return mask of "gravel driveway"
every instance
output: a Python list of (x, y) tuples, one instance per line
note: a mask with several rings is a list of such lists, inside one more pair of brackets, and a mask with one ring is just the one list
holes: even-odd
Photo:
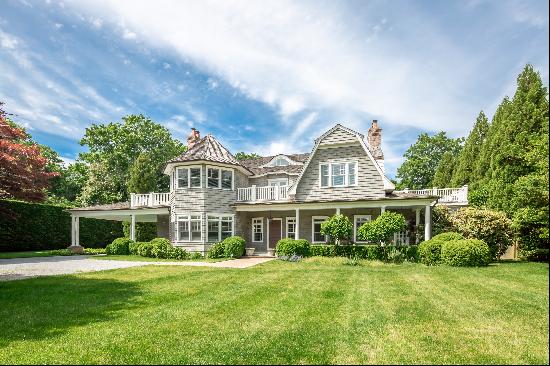
[(133, 267), (151, 265), (166, 265), (189, 266), (203, 266), (223, 268), (247, 268), (273, 259), (271, 258), (243, 258), (234, 260), (218, 262), (145, 262), (114, 260), (97, 260), (84, 255), (82, 256), (61, 256), (7, 259), (0, 259), (0, 281), (5, 281), (21, 279), (32, 277), (43, 276), (67, 274), (72, 274), (80, 272), (88, 272)]

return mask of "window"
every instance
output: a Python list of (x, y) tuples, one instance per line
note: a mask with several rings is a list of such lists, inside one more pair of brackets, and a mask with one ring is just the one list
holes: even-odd
[(207, 238), (208, 242), (219, 242), (233, 235), (233, 215), (208, 215), (208, 223)]
[(348, 162), (346, 163), (326, 163), (320, 164), (320, 187), (324, 188), (329, 187), (334, 187), (355, 186), (357, 183), (357, 162)]
[(178, 241), (195, 242), (200, 242), (202, 239), (202, 220), (200, 215), (185, 215), (177, 217), (177, 237)]
[(222, 189), (233, 189), (233, 171), (231, 170), (221, 170), (222, 180), (221, 185)]
[(276, 159), (274, 163), (273, 162), (273, 166), (288, 166), (289, 164), (289, 162), (285, 159), (281, 157), (281, 158)]
[(207, 171), (207, 175), (208, 187), (213, 188), (217, 188), (220, 186), (220, 182), (219, 169), (208, 168)]
[(202, 184), (201, 179), (202, 179), (201, 168), (199, 167), (181, 167), (176, 169), (177, 175), (176, 173), (177, 179), (177, 188), (201, 187)]
[(253, 218), (252, 221), (252, 241), (255, 242), (262, 242), (263, 240), (263, 218)]
[(371, 221), (371, 215), (354, 215), (354, 242), (366, 242), (364, 241), (359, 241), (357, 237), (359, 228), (365, 223), (369, 221)]
[(288, 179), (286, 178), (278, 178), (274, 179), (268, 179), (268, 185), (271, 186), (287, 186), (288, 184)]
[(286, 218), (287, 234), (287, 238), (295, 239), (296, 235), (296, 218), (294, 217), (288, 217)]
[(328, 217), (324, 216), (313, 216), (312, 219), (312, 234), (313, 242), (316, 243), (325, 243), (328, 241), (328, 237), (322, 234), (321, 233), (321, 224), (325, 221), (326, 221)]

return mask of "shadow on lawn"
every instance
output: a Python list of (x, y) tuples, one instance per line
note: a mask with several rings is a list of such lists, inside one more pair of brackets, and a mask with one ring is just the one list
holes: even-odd
[(98, 322), (108, 321), (118, 317), (120, 312), (130, 310), (139, 306), (135, 298), (142, 293), (137, 284), (109, 279), (84, 278), (75, 276), (59, 276), (16, 281), (0, 282), (0, 323), (2, 329), (0, 333), (0, 348), (14, 341), (40, 339), (58, 336), (66, 332), (71, 328)]

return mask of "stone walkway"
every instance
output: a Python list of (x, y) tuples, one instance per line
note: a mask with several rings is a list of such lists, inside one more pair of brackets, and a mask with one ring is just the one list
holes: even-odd
[(112, 260), (100, 260), (91, 258), (88, 256), (54, 256), (51, 257), (17, 258), (11, 259), (0, 259), (0, 281), (7, 281), (34, 277), (67, 274), (72, 274), (80, 272), (89, 272), (114, 269), (152, 265), (167, 266), (200, 266), (224, 268), (246, 268), (272, 260), (274, 258), (260, 258), (248, 257), (220, 262), (147, 262)]

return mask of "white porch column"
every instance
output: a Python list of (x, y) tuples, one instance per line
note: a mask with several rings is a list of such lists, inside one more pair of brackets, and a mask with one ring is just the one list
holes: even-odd
[(428, 204), (425, 208), (425, 231), (424, 240), (429, 240), (431, 239), (432, 229), (432, 227), (431, 206)]
[(381, 214), (385, 212), (386, 210), (386, 206), (381, 206)]
[(336, 214), (339, 215), (340, 213), (340, 208), (338, 208), (340, 207), (336, 208)]
[(416, 236), (415, 241), (417, 245), (419, 242), (419, 236), (418, 227), (420, 223), (420, 208), (417, 208), (416, 211), (415, 222), (416, 232)]
[(71, 246), (75, 246), (76, 240), (76, 218), (74, 214), (71, 214)]
[(75, 245), (77, 246), (81, 245), (79, 243), (79, 218), (77, 215), (75, 218)]
[(300, 220), (299, 215), (299, 211), (298, 207), (295, 211), (296, 224), (295, 233), (295, 239), (299, 239), (299, 226)]
[(130, 239), (135, 241), (135, 215), (133, 214), (131, 215), (130, 232)]

